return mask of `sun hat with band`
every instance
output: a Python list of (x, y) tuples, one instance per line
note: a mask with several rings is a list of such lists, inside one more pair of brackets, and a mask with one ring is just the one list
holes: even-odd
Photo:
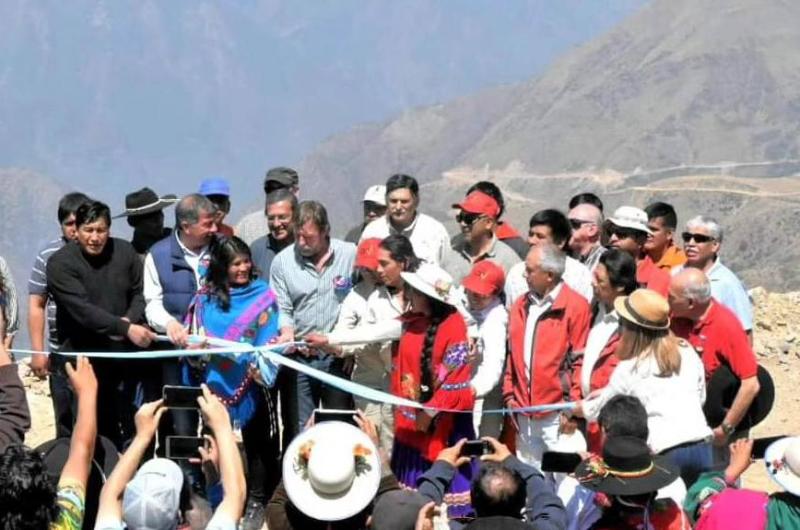
[(609, 217), (605, 222), (605, 226), (613, 225), (622, 228), (626, 228), (643, 232), (652, 236), (652, 231), (647, 227), (648, 215), (644, 210), (631, 206), (621, 206), (615, 210), (613, 216)]
[(505, 283), (505, 274), (502, 268), (494, 262), (485, 258), (474, 265), (469, 273), (462, 281), (463, 288), (483, 296), (488, 296), (495, 295), (503, 291)]
[(458, 308), (461, 301), (459, 292), (454, 286), (454, 282), (452, 276), (439, 266), (424, 262), (419, 266), (415, 272), (401, 272), (402, 279), (409, 285), (418, 291), (432, 298), (444, 303)]
[(146, 215), (162, 210), (172, 205), (178, 201), (177, 195), (171, 194), (167, 194), (159, 197), (152, 189), (145, 187), (141, 189), (127, 194), (125, 198), (125, 203), (126, 209), (121, 213), (113, 217), (115, 219), (123, 217), (130, 217)]
[(645, 440), (631, 436), (612, 436), (607, 439), (603, 448), (602, 459), (595, 455), (579, 464), (575, 472), (576, 479), (584, 486), (592, 490), (615, 496), (627, 496), (640, 495), (654, 492), (676, 480), (679, 474), (676, 468), (663, 456), (653, 456)]
[(667, 330), (670, 326), (670, 311), (668, 302), (661, 294), (649, 289), (637, 289), (628, 296), (617, 298), (614, 303), (614, 307), (620, 317), (626, 321), (640, 327), (652, 330)]
[(780, 439), (772, 443), (767, 449), (764, 456), (764, 460), (768, 474), (772, 480), (792, 495), (800, 497), (800, 437), (795, 436)]
[(284, 454), (283, 465), (283, 478), (286, 492), (293, 505), (306, 515), (320, 521), (337, 521), (349, 518), (359, 513), (374, 499), (379, 487), (381, 476), (381, 466), (378, 449), (369, 437), (362, 430), (343, 422), (331, 421), (317, 424), (295, 437)]
[(472, 214), (479, 214), (496, 219), (499, 215), (500, 211), (499, 205), (495, 199), (487, 194), (480, 191), (472, 191), (459, 203), (451, 205), (454, 208), (460, 209), (465, 212)]
[(360, 242), (357, 248), (355, 263), (355, 266), (374, 271), (378, 270), (378, 253), (382, 239), (376, 238), (368, 238)]

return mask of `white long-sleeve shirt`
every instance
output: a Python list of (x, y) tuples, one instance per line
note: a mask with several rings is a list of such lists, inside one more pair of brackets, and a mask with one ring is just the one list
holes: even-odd
[(498, 385), (503, 371), (507, 350), (507, 337), (508, 313), (502, 303), (498, 300), (481, 312), (472, 312), (472, 315), (477, 322), (480, 346), (482, 353), (482, 361), (470, 382), (475, 392), (476, 398), (482, 398)]
[[(169, 322), (176, 319), (163, 307), (163, 290), (152, 254), (148, 253), (145, 258), (143, 276), (143, 294), (146, 302), (145, 313), (148, 323), (155, 331), (162, 333), (166, 331), (166, 327)], [(202, 281), (202, 272), (200, 268), (201, 263), (207, 259), (208, 253), (208, 246), (204, 247), (198, 252), (193, 252), (183, 244), (177, 234), (173, 233), (170, 237), (176, 237), (184, 258), (189, 266), (194, 272), (197, 285), (200, 286)]]
[(371, 238), (383, 239), (393, 234), (402, 234), (408, 238), (417, 257), (427, 262), (438, 265), (442, 263), (445, 253), (449, 249), (450, 237), (443, 225), (434, 218), (422, 213), (418, 212), (416, 216), (410, 225), (401, 231), (396, 230), (391, 224), (386, 215), (376, 219), (366, 226), (361, 236), (361, 241)]
[(698, 441), (711, 436), (712, 432), (706, 421), (702, 409), (705, 399), (705, 378), (703, 365), (698, 354), (688, 343), (681, 341), (680, 351), (681, 365), (680, 372), (669, 377), (661, 377), (655, 357), (650, 355), (644, 358), (622, 360), (616, 367), (608, 384), (597, 398), (583, 401), (583, 411), (587, 419), (596, 421), (602, 407), (615, 395), (630, 395), (639, 399), (647, 412), (649, 433), (648, 444), (655, 454), (683, 443)]
[[(399, 339), (400, 322), (398, 318), (403, 310), (396, 298), (383, 286), (377, 286), (368, 291), (366, 287), (358, 288), (364, 284), (358, 284), (343, 301), (338, 320), (333, 330), (327, 337), (332, 344), (343, 344), (342, 348), (344, 355), (355, 355), (356, 362), (352, 377), (353, 381), (375, 389), (384, 390), (388, 389), (391, 366), (391, 339), (370, 341), (377, 326), (385, 322), (395, 321)], [(356, 345), (355, 341), (363, 341)]]

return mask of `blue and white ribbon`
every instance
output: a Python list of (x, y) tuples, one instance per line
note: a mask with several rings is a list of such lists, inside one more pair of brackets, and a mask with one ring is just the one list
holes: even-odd
[[(255, 347), (249, 344), (230, 341), (223, 339), (192, 335), (189, 339), (190, 345), (201, 345), (206, 347), (200, 348), (122, 352), (59, 352), (66, 356), (85, 356), (91, 358), (129, 360), (154, 359), (216, 355), (234, 357), (252, 353), (256, 354), (257, 364), (262, 373), (267, 370), (264, 363), (268, 362), (291, 369), (318, 380), (335, 388), (370, 401), (405, 407), (455, 413), (472, 413), (472, 410), (454, 410), (429, 407), (417, 402), (365, 386), (347, 379), (335, 376), (297, 361), (286, 355), (286, 349), (307, 346), (302, 342), (281, 343)], [(576, 404), (572, 402), (560, 403), (509, 409), (510, 408), (483, 410), (483, 414), (542, 413), (572, 410)], [(12, 353), (26, 355), (43, 352), (13, 348)], [(169, 341), (166, 336), (160, 335), (155, 339), (162, 342)]]

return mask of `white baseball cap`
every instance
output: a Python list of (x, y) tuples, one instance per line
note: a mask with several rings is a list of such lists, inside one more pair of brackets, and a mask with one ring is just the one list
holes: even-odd
[(386, 207), (386, 202), (385, 198), (386, 194), (386, 185), (374, 185), (367, 188), (362, 202), (373, 202), (381, 205)]

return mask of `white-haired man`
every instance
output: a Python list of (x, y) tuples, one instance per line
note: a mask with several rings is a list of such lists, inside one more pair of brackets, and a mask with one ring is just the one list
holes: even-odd
[[(519, 296), (509, 312), (509, 333), (510, 351), (503, 382), (503, 397), (507, 406), (513, 408), (559, 403), (565, 400), (571, 388), (580, 382), (571, 378), (575, 366), (581, 362), (591, 320), (591, 309), (585, 298), (573, 290), (562, 281), (566, 258), (565, 254), (553, 244), (545, 243), (531, 248), (525, 262), (525, 270), (529, 291), (526, 296)], [(514, 414), (518, 428), (517, 456), (525, 462), (539, 467), (543, 452), (554, 446), (558, 438), (562, 417), (558, 412), (541, 414)]]
[(676, 335), (685, 339), (697, 350), (703, 362), (707, 382), (721, 366), (727, 366), (741, 383), (734, 399), (719, 426), (713, 426), (714, 444), (727, 454), (728, 438), (734, 433), (760, 389), (757, 374), (758, 367), (755, 355), (750, 345), (746, 334), (734, 313), (712, 297), (711, 283), (701, 269), (687, 268), (674, 276), (670, 286), (669, 303), (673, 315), (672, 330)]
[(709, 217), (697, 216), (686, 222), (686, 230), (681, 234), (687, 259), (685, 267), (690, 267), (702, 270), (710, 280), (712, 297), (730, 309), (738, 318), (747, 333), (751, 335), (753, 324), (753, 314), (751, 300), (742, 282), (729, 268), (722, 264), (719, 254), (723, 238), (723, 231), (717, 221)]

